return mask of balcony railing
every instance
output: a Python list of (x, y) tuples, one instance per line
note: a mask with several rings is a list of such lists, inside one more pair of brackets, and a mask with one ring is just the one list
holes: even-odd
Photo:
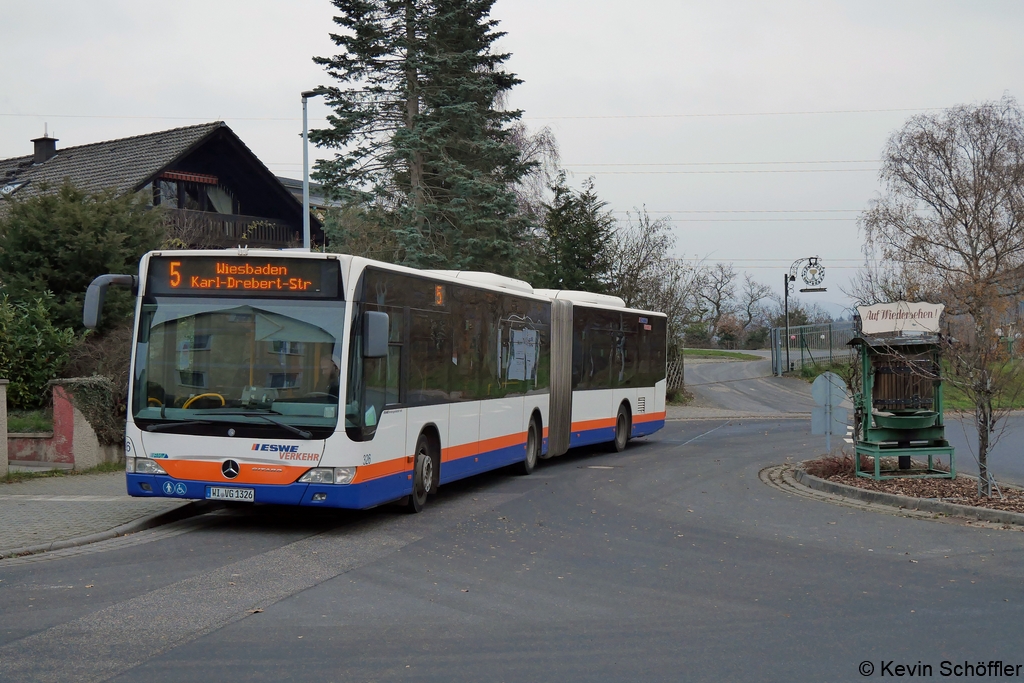
[(169, 210), (167, 225), (169, 238), (183, 247), (200, 248), (220, 248), (242, 246), (273, 248), (302, 246), (302, 230), (283, 220), (264, 217), (216, 213), (182, 209)]

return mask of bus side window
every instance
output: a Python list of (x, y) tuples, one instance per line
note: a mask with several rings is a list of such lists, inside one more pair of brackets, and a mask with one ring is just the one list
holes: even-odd
[(408, 399), (409, 405), (426, 405), (447, 402), (449, 394), (449, 367), (451, 363), (452, 347), (449, 329), (450, 317), (447, 313), (413, 310), (411, 314), (409, 353), (410, 353)]

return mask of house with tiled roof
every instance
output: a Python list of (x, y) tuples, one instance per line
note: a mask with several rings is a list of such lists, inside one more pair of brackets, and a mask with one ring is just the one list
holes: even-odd
[[(215, 122), (60, 149), (55, 138), (45, 136), (31, 141), (35, 147), (32, 155), (0, 160), (0, 215), (12, 200), (52, 191), (67, 181), (84, 191), (95, 192), (111, 189), (119, 193), (142, 192), (152, 204), (168, 211), (169, 222), (189, 228), (183, 232), (190, 246), (231, 247), (241, 245), (277, 248), (302, 246), (302, 204), (224, 122)], [(315, 215), (310, 217), (312, 244), (324, 244), (322, 225)]]

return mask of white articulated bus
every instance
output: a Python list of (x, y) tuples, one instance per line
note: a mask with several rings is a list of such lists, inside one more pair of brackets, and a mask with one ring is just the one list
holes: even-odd
[(160, 251), (144, 255), (138, 275), (102, 275), (88, 288), (84, 324), (96, 327), (108, 284), (130, 285), (138, 293), (126, 436), (127, 487), (129, 495), (359, 508), (400, 500), (417, 512), (440, 484), (512, 464), (528, 475), (538, 459), (559, 455), (574, 446), (607, 442), (620, 451), (631, 437), (651, 433), (664, 426), (666, 321), (664, 314), (627, 309), (620, 299), (587, 293), (535, 290), (525, 282), (487, 273), (417, 270), (344, 255), (239, 249), (219, 251)]

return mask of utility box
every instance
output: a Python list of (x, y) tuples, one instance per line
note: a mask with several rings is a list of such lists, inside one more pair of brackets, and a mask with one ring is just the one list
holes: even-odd
[[(859, 350), (860, 386), (854, 397), (855, 405), (854, 438), (857, 460), (856, 475), (878, 480), (905, 477), (955, 478), (954, 449), (944, 437), (943, 400), (940, 345), (938, 336), (916, 332), (913, 336), (860, 334), (848, 343)], [(873, 472), (863, 472), (860, 467), (862, 456), (873, 459)], [(936, 469), (936, 458), (947, 458), (949, 471)], [(897, 458), (897, 468), (882, 467), (882, 458)], [(914, 458), (928, 463), (924, 468), (913, 463)]]

